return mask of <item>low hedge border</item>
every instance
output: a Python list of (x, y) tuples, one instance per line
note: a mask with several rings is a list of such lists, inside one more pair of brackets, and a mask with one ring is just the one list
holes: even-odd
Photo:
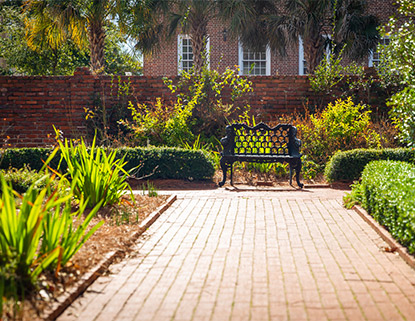
[(352, 193), (354, 199), (359, 202), (364, 209), (380, 224), (386, 228), (395, 239), (408, 249), (408, 253), (415, 254), (415, 190), (413, 187), (415, 184), (415, 165), (404, 162), (396, 161), (386, 161), (382, 160), (369, 163), (365, 168), (362, 174), (361, 182), (353, 186)]
[[(212, 178), (215, 170), (213, 161), (201, 151), (176, 148), (162, 148), (150, 147), (148, 148), (121, 148), (117, 149), (117, 157), (120, 158), (125, 155), (125, 160), (129, 162), (125, 166), (126, 171), (137, 166), (136, 176), (140, 177), (152, 175), (148, 178), (181, 179), (199, 180)], [(0, 150), (0, 169), (5, 169), (14, 168), (19, 169), (27, 166), (33, 170), (39, 170), (43, 165), (42, 160), (46, 160), (52, 150), (48, 148), (21, 148), (19, 149), (10, 149)], [(60, 159), (59, 151), (50, 163), (51, 167), (56, 169)]]
[(413, 163), (415, 162), (415, 149), (409, 148), (398, 148), (396, 149), (357, 149), (346, 151), (340, 151), (334, 154), (325, 167), (325, 176), (327, 181), (331, 183), (336, 182), (352, 182), (359, 179), (366, 165), (372, 161), (379, 160), (391, 160), (408, 162)]

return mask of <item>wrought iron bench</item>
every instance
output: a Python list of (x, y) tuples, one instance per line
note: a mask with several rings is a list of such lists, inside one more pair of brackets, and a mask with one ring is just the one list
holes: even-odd
[(222, 186), (226, 183), (227, 172), (230, 168), (230, 175), (231, 185), (233, 185), (233, 163), (237, 161), (242, 162), (268, 163), (275, 162), (287, 162), (290, 166), (290, 186), (292, 183), (292, 174), (295, 169), (297, 185), (302, 189), (303, 185), (300, 181), (301, 161), (301, 155), (299, 149), (301, 142), (296, 136), (297, 130), (294, 126), (287, 124), (280, 124), (275, 127), (271, 128), (263, 122), (253, 127), (242, 124), (233, 124), (226, 127), (226, 136), (220, 140), (223, 147), (220, 163), (223, 174), (223, 179), (218, 186)]

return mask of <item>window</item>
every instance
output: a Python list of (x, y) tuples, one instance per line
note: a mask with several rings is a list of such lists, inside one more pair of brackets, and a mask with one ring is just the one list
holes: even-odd
[[(368, 65), (370, 67), (378, 67), (381, 61), (381, 55), (377, 47), (376, 50), (374, 52), (372, 51), (369, 56), (369, 60)], [(390, 42), (390, 39), (387, 37), (381, 39), (378, 45), (384, 46), (388, 46)]]
[(301, 37), (299, 37), (299, 75), (307, 75), (308, 73), (307, 63), (304, 57), (304, 51), (303, 42)]
[[(186, 35), (179, 35), (178, 38), (178, 71), (179, 73), (184, 70), (185, 71), (189, 71), (193, 66), (193, 51), (190, 36)], [(210, 65), (209, 56), (209, 52), (210, 40), (208, 39), (206, 46), (206, 50), (208, 53), (208, 66)]]
[(270, 75), (270, 50), (268, 46), (263, 48), (263, 50), (256, 52), (254, 52), (248, 49), (243, 47), (241, 43), (239, 43), (239, 57), (240, 75), (260, 75), (265, 76)]

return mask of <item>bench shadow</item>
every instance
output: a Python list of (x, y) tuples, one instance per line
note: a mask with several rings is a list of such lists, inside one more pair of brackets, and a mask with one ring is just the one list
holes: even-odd
[(231, 185), (224, 187), (225, 190), (233, 192), (248, 192), (246, 191), (252, 192), (256, 192), (254, 191), (261, 192), (301, 192), (310, 193), (311, 191), (306, 188), (300, 189), (302, 188), (294, 187), (295, 186), (287, 187), (282, 187), (266, 188), (260, 187), (262, 188), (254, 187), (249, 187), (249, 186), (241, 188), (234, 185)]

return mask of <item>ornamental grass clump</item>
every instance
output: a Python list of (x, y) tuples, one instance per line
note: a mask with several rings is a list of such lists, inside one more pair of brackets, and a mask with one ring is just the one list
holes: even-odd
[(134, 201), (131, 188), (127, 181), (129, 174), (123, 167), (127, 162), (124, 161), (125, 156), (120, 159), (116, 158), (117, 151), (112, 151), (107, 154), (104, 149), (96, 146), (96, 138), (94, 138), (92, 145), (89, 149), (82, 139), (78, 145), (74, 145), (74, 141), (58, 141), (61, 151), (61, 161), (65, 160), (67, 165), (66, 169), (60, 168), (62, 163), (59, 164), (59, 170), (66, 172), (60, 176), (76, 183), (73, 190), (75, 196), (78, 200), (83, 198), (87, 200), (87, 207), (92, 208), (102, 201), (102, 206), (118, 204), (125, 190), (129, 190)]
[[(84, 219), (83, 214), (88, 202), (81, 198), (76, 212), (72, 212), (73, 189), (77, 182), (76, 176), (72, 181), (72, 185), (68, 188), (63, 180), (56, 183), (54, 177), (45, 172), (40, 182), (34, 182), (22, 196), (9, 185), (0, 173), (0, 180), (2, 187), (2, 193), (0, 201), (0, 317), (2, 311), (4, 298), (11, 299), (16, 303), (25, 297), (35, 286), (39, 276), (43, 271), (48, 270), (59, 272), (60, 268), (66, 265), (73, 256), (103, 223), (103, 220), (88, 230), (87, 229), (92, 219), (102, 205), (102, 201), (95, 206)], [(44, 185), (41, 189), (36, 187)]]

